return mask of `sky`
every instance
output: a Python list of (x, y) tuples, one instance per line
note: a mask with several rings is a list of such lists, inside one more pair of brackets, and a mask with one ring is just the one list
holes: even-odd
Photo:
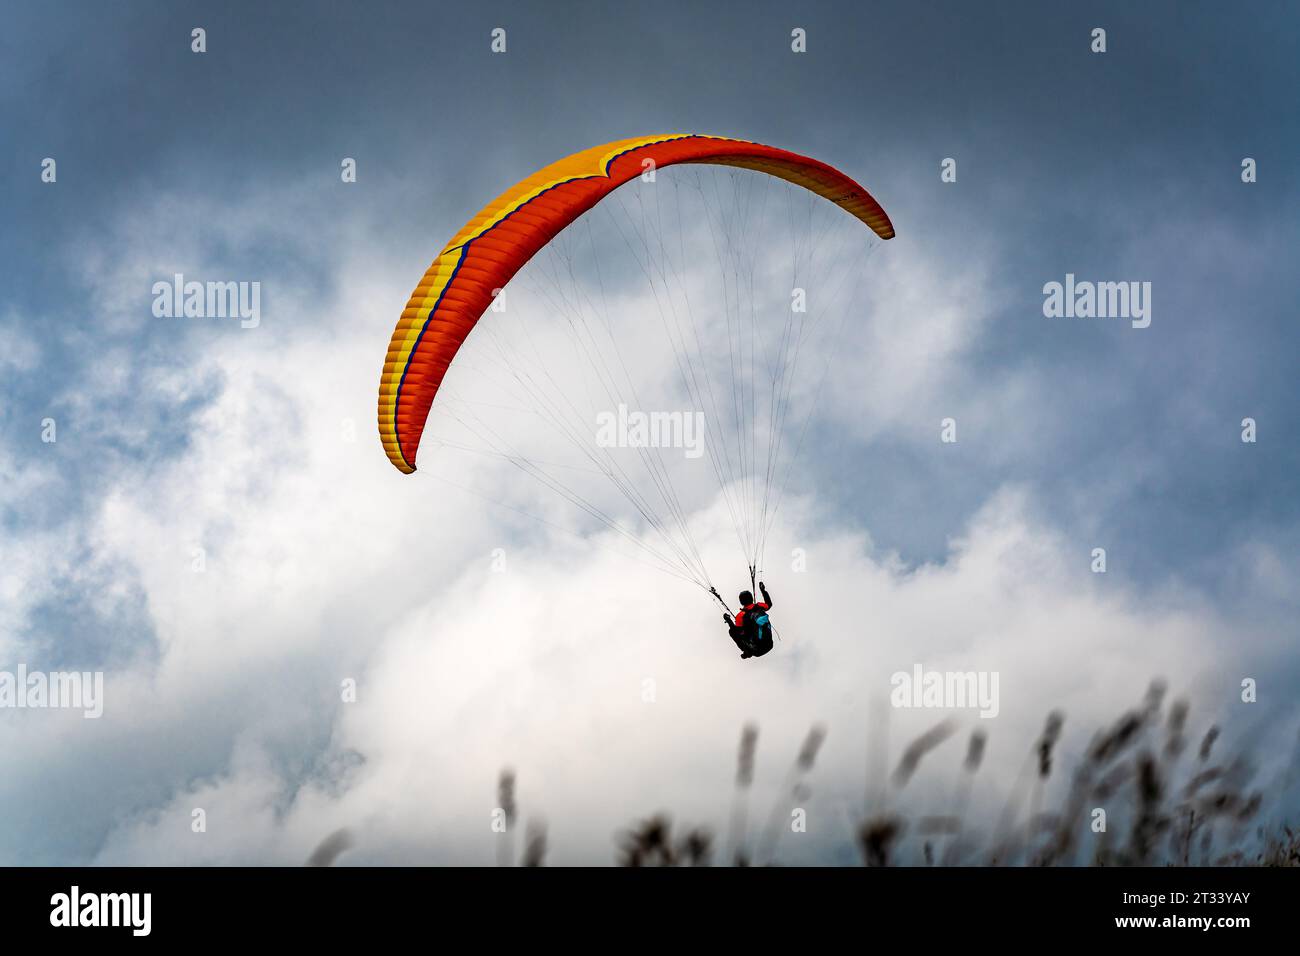
[[(958, 719), (991, 735), (977, 802), (999, 805), (1051, 707), (1066, 713), (1063, 753), (1075, 754), (1158, 676), (1191, 702), (1194, 727), (1214, 723), (1284, 766), (1296, 739), (1300, 447), (1297, 381), (1300, 221), (1300, 30), (1295, 5), (946, 3), (677, 4), (8, 3), (0, 44), (0, 670), (103, 672), (104, 715), (0, 708), (0, 864), (298, 864), (340, 826), (357, 836), (343, 862), (494, 864), (502, 841), (490, 827), (501, 767), (517, 773), (521, 817), (545, 822), (551, 863), (611, 863), (619, 828), (656, 811), (724, 831), (741, 726), (760, 726), (755, 805), (780, 802), (785, 770), (813, 724), (829, 730), (813, 774), (808, 831), (783, 837), (782, 859), (819, 865), (854, 862), (851, 834), (876, 766), (945, 714), (885, 708), (893, 672), (923, 668), (999, 673), (999, 715)], [(863, 183), (891, 214), (898, 236), (873, 250), (816, 406), (794, 487), (773, 529), (766, 572), (785, 639), (767, 659), (739, 663), (708, 597), (676, 579), (628, 565), (611, 533), (579, 524), (502, 462), (456, 460), (460, 487), (392, 469), (374, 432), (375, 395), (387, 340), (411, 290), (443, 243), (492, 196), (555, 158), (616, 138), (679, 131), (739, 137), (819, 157)], [(174, 276), (261, 283), (261, 321), (157, 318), (152, 288)], [(1044, 285), (1079, 280), (1150, 282), (1151, 323), (1044, 316)], [(724, 595), (746, 582), (717, 487), (692, 483), (690, 522)], [(653, 307), (634, 280), (611, 286), (634, 329)], [(951, 783), (937, 770), (911, 784), (917, 806), (941, 800)], [(648, 360), (641, 373), (671, 389), (674, 379)], [(939, 441), (944, 418), (956, 420), (957, 443)], [(343, 158), (356, 159), (357, 182), (340, 181)], [(206, 53), (191, 51), (193, 28), (206, 29)], [(792, 29), (806, 30), (807, 52), (791, 51)], [(542, 525), (483, 497), (547, 517)], [(577, 246), (581, 283), (594, 274)]]

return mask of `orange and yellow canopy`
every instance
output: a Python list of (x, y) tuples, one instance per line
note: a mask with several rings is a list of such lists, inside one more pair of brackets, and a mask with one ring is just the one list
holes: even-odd
[(449, 365), (472, 328), (491, 305), (494, 290), (498, 290), (553, 237), (615, 189), (653, 167), (685, 163), (727, 165), (760, 171), (803, 187), (844, 208), (885, 240), (894, 237), (893, 227), (883, 209), (860, 184), (825, 163), (780, 149), (724, 137), (684, 134), (625, 139), (578, 152), (541, 169), (497, 197), (468, 222), (439, 253), (412, 294), (392, 335), (383, 369), (378, 397), (378, 425), (388, 458), (403, 473), (413, 473), (424, 424)]

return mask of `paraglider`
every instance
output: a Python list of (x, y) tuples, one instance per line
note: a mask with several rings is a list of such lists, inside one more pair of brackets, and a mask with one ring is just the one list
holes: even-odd
[[(571, 443), (593, 445), (577, 413), (578, 403), (551, 392), (565, 385), (533, 351), (493, 337), (504, 303), (493, 304), (514, 276), (548, 244), (625, 183), (654, 184), (658, 171), (671, 166), (709, 166), (782, 181), (839, 207), (881, 239), (893, 238), (893, 227), (883, 209), (861, 185), (826, 163), (777, 148), (725, 137), (681, 134), (622, 139), (575, 153), (532, 174), (488, 203), (442, 248), (411, 295), (391, 337), (379, 385), (377, 426), (390, 463), (406, 475), (414, 472), (431, 411), (470, 333), (480, 326), (498, 350), (525, 411), (544, 418)], [(701, 190), (703, 213), (690, 220), (679, 211), (679, 235), (667, 235), (665, 202), (618, 233), (633, 249), (632, 229), (662, 230), (635, 246), (659, 308), (683, 384), (694, 406), (717, 414), (703, 444), (740, 538), (752, 582), (783, 485), (779, 468), (801, 349), (806, 354), (814, 321), (797, 306), (766, 335), (759, 334), (754, 276), (762, 274), (752, 252), (758, 204), (736, 179), (734, 208), (725, 208), (720, 193)], [(572, 504), (642, 549), (657, 567), (700, 586), (726, 606), (712, 586), (680, 496), (657, 448), (635, 448), (649, 477), (648, 490), (639, 487), (604, 442), (581, 449), (589, 468), (606, 476), (629, 501), (657, 543), (651, 542), (573, 488), (549, 463), (523, 453), (462, 409), (450, 406), (447, 411), (492, 453), (521, 468)], [(627, 368), (645, 353), (613, 343), (615, 322), (588, 323), (593, 295), (569, 294), (572, 275), (558, 279), (552, 291), (573, 331), (576, 352), (593, 364), (588, 390), (603, 391), (610, 408), (637, 408), (637, 386)], [(669, 274), (696, 261), (675, 248), (685, 224), (700, 226), (702, 219), (709, 228), (724, 286), (716, 313), (726, 320), (731, 395), (710, 383), (712, 351), (702, 343), (712, 330), (697, 323), (685, 280), (674, 286)], [(791, 269), (817, 261), (816, 243), (796, 244)], [(737, 645), (760, 657), (770, 626)], [(725, 425), (735, 421), (738, 448), (724, 448)], [(756, 618), (745, 606), (728, 628)], [(813, 213), (790, 214), (791, 223), (813, 222)]]
[(728, 625), (729, 635), (741, 651), (742, 659), (763, 656), (773, 649), (773, 627), (768, 613), (773, 605), (772, 599), (764, 583), (760, 581), (758, 585), (763, 598), (763, 602), (755, 602), (752, 592), (745, 590), (739, 594), (740, 609), (733, 618), (730, 612), (724, 613), (723, 619)]

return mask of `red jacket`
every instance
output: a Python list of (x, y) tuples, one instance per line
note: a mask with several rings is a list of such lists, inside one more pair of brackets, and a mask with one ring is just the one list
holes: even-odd
[(770, 604), (762, 602), (757, 602), (747, 605), (738, 612), (735, 617), (735, 625), (742, 628), (744, 624), (744, 616), (746, 612), (756, 609), (764, 611), (770, 610)]

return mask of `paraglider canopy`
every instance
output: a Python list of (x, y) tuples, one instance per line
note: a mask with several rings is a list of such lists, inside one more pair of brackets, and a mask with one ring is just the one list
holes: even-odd
[[(713, 587), (659, 441), (628, 443), (636, 449), (630, 465), (618, 459), (564, 389), (575, 380), (539, 356), (532, 327), (506, 332), (502, 291), (531, 259), (565, 255), (563, 231), (578, 222), (590, 233), (593, 207), (621, 206), (619, 198), (601, 202), (625, 184), (636, 190), (637, 216), (627, 215), (606, 244), (589, 237), (589, 256), (596, 260), (622, 241), (647, 280), (681, 384), (694, 410), (708, 410), (711, 425), (699, 439), (690, 427), (681, 429), (694, 443), (685, 458), (707, 457), (740, 538), (752, 587), (783, 483), (779, 466), (800, 357), (814, 350), (810, 332), (822, 310), (802, 308), (807, 293), (832, 302), (829, 290), (813, 284), (809, 271), (838, 269), (837, 281), (861, 270), (838, 268), (818, 233), (784, 245), (795, 301), (758, 289), (773, 264), (757, 257), (763, 212), (782, 205), (753, 199), (752, 181), (773, 182), (786, 193), (791, 212), (780, 225), (808, 231), (821, 224), (816, 210), (794, 210), (793, 194), (843, 220), (852, 245), (895, 235), (889, 217), (865, 188), (829, 164), (782, 149), (718, 136), (675, 134), (624, 139), (584, 150), (537, 170), (484, 206), (443, 247), (411, 295), (390, 339), (379, 386), (377, 426), (390, 463), (406, 475), (414, 472), (431, 410), (442, 407), (490, 453), (510, 462), (647, 553), (655, 567), (692, 581), (722, 601)], [(545, 421), (565, 441), (581, 446), (587, 470), (605, 477), (633, 507), (647, 534), (630, 530), (614, 515), (575, 488), (563, 463), (550, 462), (555, 442), (535, 454), (524, 454), (469, 406), (438, 398), (473, 329), (481, 327), (516, 401), (516, 419), (526, 415)], [(597, 269), (598, 295), (577, 288), (572, 257), (545, 273), (545, 306), (570, 325), (572, 350), (592, 367), (582, 398), (603, 401), (607, 425), (616, 432), (641, 413), (635, 373), (652, 362), (643, 342), (618, 343), (619, 323), (638, 332), (644, 326), (604, 312), (605, 276)], [(680, 196), (654, 185), (658, 171), (673, 166), (732, 176), (730, 181), (687, 180), (703, 202), (694, 218), (682, 213)], [(701, 308), (684, 273), (715, 257), (722, 289)], [(683, 231), (708, 232), (704, 250), (693, 256), (684, 251)], [(758, 316), (765, 308), (775, 314), (770, 327), (760, 327)], [(464, 447), (438, 436), (444, 448)], [(641, 466), (640, 484), (630, 472)]]
[(450, 362), (471, 330), (491, 304), (494, 290), (501, 290), (516, 272), (560, 231), (619, 186), (654, 169), (680, 163), (701, 163), (753, 169), (795, 183), (844, 208), (885, 240), (895, 235), (887, 214), (862, 186), (832, 167), (811, 158), (764, 145), (720, 137), (686, 134), (621, 140), (581, 151), (543, 168), (505, 191), (465, 224), (433, 262), (411, 296), (390, 341), (380, 385), (378, 413), (380, 435), (389, 458), (402, 473), (413, 473), (425, 421)]

